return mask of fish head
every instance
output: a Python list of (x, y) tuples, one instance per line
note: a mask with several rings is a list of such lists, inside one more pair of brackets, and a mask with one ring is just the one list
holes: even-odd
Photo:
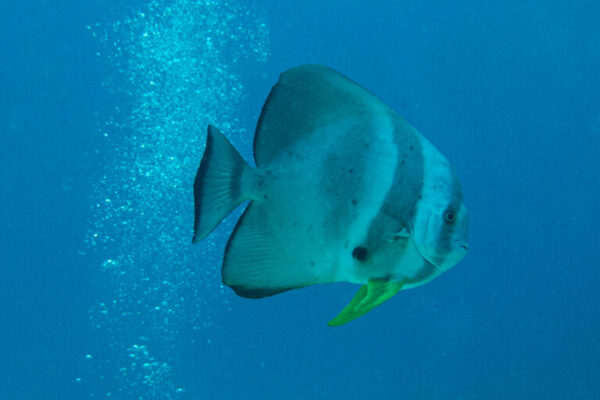
[(463, 259), (467, 253), (468, 245), (468, 213), (463, 201), (461, 186), (455, 174), (447, 161), (442, 157), (439, 162), (434, 163), (432, 169), (424, 181), (420, 199), (418, 200), (414, 217), (411, 237), (418, 252), (424, 259), (442, 271), (447, 270)]

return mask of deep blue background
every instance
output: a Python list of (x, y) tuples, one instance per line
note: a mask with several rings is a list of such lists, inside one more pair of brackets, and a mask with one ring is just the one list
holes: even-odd
[[(278, 72), (297, 64), (317, 62), (332, 66), (368, 88), (400, 112), (451, 160), (461, 179), (470, 213), (470, 254), (459, 266), (420, 289), (403, 292), (370, 314), (340, 329), (328, 329), (323, 324), (350, 300), (356, 288), (350, 285), (312, 287), (257, 302), (240, 299), (227, 290), (229, 306), (212, 325), (210, 347), (197, 332), (183, 332), (174, 373), (189, 398), (232, 399), (378, 398), (451, 399), (597, 399), (600, 371), (600, 306), (597, 232), (600, 190), (600, 7), (596, 1), (549, 2), (515, 1), (492, 4), (478, 1), (368, 2), (260, 1), (271, 33), (270, 55), (261, 79), (244, 82), (248, 94), (241, 107), (248, 120), (255, 117)], [(97, 43), (84, 26), (124, 18), (144, 2), (4, 1), (0, 4), (0, 354), (0, 399), (44, 399), (87, 398), (123, 384), (88, 373), (84, 386), (74, 380), (85, 373), (84, 356), (102, 342), (89, 322), (89, 310), (101, 295), (96, 261), (79, 255), (91, 216), (90, 192), (104, 150), (97, 131), (121, 100), (100, 85), (115, 72), (94, 54)]]

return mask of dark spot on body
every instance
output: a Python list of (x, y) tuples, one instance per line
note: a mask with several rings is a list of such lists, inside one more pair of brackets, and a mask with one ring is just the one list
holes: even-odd
[(315, 266), (315, 262), (313, 260), (312, 262), (311, 260), (310, 265), (314, 267)]
[(352, 203), (353, 205), (357, 205), (357, 200), (356, 199), (352, 199)]
[(265, 194), (264, 196), (263, 194), (263, 198), (266, 199), (268, 198), (268, 195)]
[(352, 253), (353, 258), (354, 258), (361, 262), (365, 260), (367, 256), (367, 248), (360, 246), (356, 246), (358, 247), (355, 247)]
[(351, 174), (354, 172), (352, 168), (350, 168), (349, 171), (350, 175)]
[(414, 150), (414, 146), (410, 146), (409, 148), (411, 152), (412, 151)]

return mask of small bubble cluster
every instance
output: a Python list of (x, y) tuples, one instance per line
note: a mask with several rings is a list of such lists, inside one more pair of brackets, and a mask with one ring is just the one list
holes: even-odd
[[(186, 390), (175, 385), (171, 366), (181, 331), (204, 329), (211, 324), (211, 304), (216, 304), (222, 289), (217, 278), (223, 238), (215, 237), (191, 248), (191, 233), (193, 214), (192, 182), (203, 150), (204, 134), (207, 124), (216, 122), (223, 131), (237, 135), (250, 135), (242, 127), (235, 110), (244, 94), (244, 86), (239, 74), (240, 60), (263, 64), (268, 56), (268, 30), (256, 11), (230, 1), (202, 0), (155, 0), (131, 17), (107, 26), (96, 24), (87, 28), (99, 41), (98, 58), (109, 61), (118, 73), (107, 79), (106, 87), (121, 99), (112, 119), (106, 122), (99, 133), (106, 140), (110, 151), (104, 155), (105, 163), (93, 188), (93, 220), (86, 241), (91, 254), (100, 258), (99, 267), (106, 279), (105, 297), (90, 310), (91, 323), (105, 339), (114, 356), (101, 358), (116, 371), (122, 387), (105, 392), (105, 396), (126, 398), (167, 399), (176, 393), (178, 399)], [(89, 363), (100, 362), (98, 357), (85, 357)], [(134, 343), (140, 336), (144, 338), (145, 344)], [(151, 355), (148, 348), (158, 349)]]
[(128, 350), (128, 354), (132, 361), (129, 367), (122, 367), (121, 372), (125, 375), (130, 374), (137, 375), (137, 381), (141, 381), (146, 385), (155, 385), (163, 380), (168, 382), (171, 372), (171, 367), (166, 362), (158, 361), (152, 356), (151, 356), (145, 345), (133, 344)]

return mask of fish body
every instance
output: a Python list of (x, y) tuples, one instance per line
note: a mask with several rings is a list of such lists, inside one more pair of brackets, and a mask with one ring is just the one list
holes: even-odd
[(398, 114), (365, 89), (339, 73), (321, 65), (305, 65), (284, 72), (267, 99), (257, 125), (254, 142), (255, 168), (249, 167), (221, 133), (213, 125), (208, 128), (206, 149), (194, 182), (195, 211), (194, 242), (201, 240), (240, 203), (249, 201), (226, 246), (222, 271), (223, 281), (242, 297), (259, 298), (319, 283), (348, 282), (364, 285), (351, 303), (329, 324), (340, 325), (365, 313), (401, 290), (426, 283), (461, 260), (466, 255), (468, 218), (459, 182), (449, 163), (441, 153)]

